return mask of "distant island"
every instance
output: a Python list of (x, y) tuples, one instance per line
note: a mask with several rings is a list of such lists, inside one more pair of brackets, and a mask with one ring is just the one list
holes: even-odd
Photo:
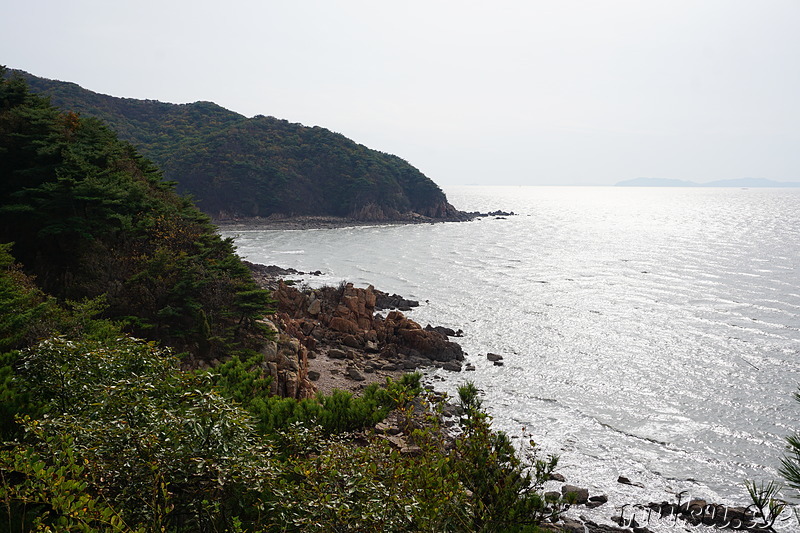
[(760, 178), (747, 178), (720, 180), (702, 183), (684, 180), (660, 178), (648, 178), (643, 177), (617, 182), (614, 186), (623, 187), (716, 187), (721, 188), (728, 187), (739, 188), (744, 187), (751, 188), (793, 188), (800, 187), (800, 182), (783, 182)]
[(438, 185), (402, 158), (368, 148), (340, 134), (318, 126), (310, 127), (273, 117), (260, 115), (249, 118), (207, 101), (183, 104), (107, 96), (85, 89), (74, 83), (41, 78), (20, 70), (10, 72), (24, 78), (33, 92), (47, 96), (55, 107), (106, 122), (123, 140), (130, 143), (160, 168), (165, 179), (176, 183), (178, 192), (190, 196), (200, 209), (217, 220), (249, 219), (253, 217), (279, 219), (314, 216), (337, 217), (366, 222), (448, 220), (462, 220), (471, 217), (453, 208)]

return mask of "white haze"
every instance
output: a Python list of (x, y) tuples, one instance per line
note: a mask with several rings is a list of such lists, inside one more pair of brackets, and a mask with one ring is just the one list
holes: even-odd
[(45, 77), (70, 81), (104, 94), (181, 103), (207, 99), (248, 116), (263, 114), (338, 131), (367, 146), (402, 156), (440, 184), (608, 184), (641, 176), (702, 181), (747, 177), (788, 181), (800, 179), (800, 115), (797, 96), (800, 92), (800, 3), (793, 0), (519, 1), (257, 1), (25, 1), (0, 0), (4, 15), (0, 24), (0, 63)]

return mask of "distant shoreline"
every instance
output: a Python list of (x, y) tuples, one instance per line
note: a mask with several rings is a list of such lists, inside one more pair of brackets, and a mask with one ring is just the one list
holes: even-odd
[(417, 224), (435, 224), (449, 222), (466, 222), (489, 217), (500, 217), (513, 216), (514, 212), (495, 211), (490, 213), (466, 212), (460, 212), (460, 217), (438, 218), (433, 218), (417, 215), (402, 219), (378, 220), (362, 220), (346, 217), (324, 216), (270, 217), (240, 217), (233, 219), (212, 219), (213, 223), (221, 229), (254, 228), (265, 230), (298, 230), (321, 229), (333, 229), (351, 227), (386, 226)]
[(256, 227), (260, 229), (291, 230), (320, 229), (332, 229), (350, 227), (402, 225), (413, 224), (432, 224), (441, 222), (458, 221), (446, 219), (420, 219), (367, 221), (343, 217), (323, 216), (299, 216), (282, 218), (262, 217), (241, 217), (234, 219), (214, 219), (213, 221), (218, 227), (227, 229), (241, 227)]
[(721, 180), (701, 183), (685, 180), (662, 178), (646, 178), (645, 177), (617, 182), (614, 187), (676, 187), (699, 188), (796, 188), (800, 187), (800, 182), (782, 182), (759, 178), (748, 178)]

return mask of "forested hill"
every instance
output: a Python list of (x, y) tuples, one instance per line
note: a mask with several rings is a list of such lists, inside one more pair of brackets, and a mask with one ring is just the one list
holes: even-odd
[(54, 106), (102, 120), (160, 167), (166, 179), (177, 182), (179, 192), (191, 195), (202, 210), (217, 219), (259, 216), (335, 216), (377, 221), (415, 218), (419, 215), (436, 219), (458, 219), (464, 216), (450, 205), (441, 189), (421, 172), (399, 157), (370, 149), (322, 127), (308, 127), (272, 117), (260, 116), (248, 118), (209, 102), (174, 104), (101, 95), (71, 83), (40, 78), (21, 71), (12, 71), (23, 76), (33, 91), (50, 97)]
[[(11, 265), (10, 253), (41, 290), (65, 302), (91, 302), (96, 313), (119, 322), (127, 332), (157, 341), (202, 360), (225, 357), (258, 343), (264, 329), (256, 323), (269, 309), (269, 296), (258, 288), (244, 263), (234, 254), (233, 242), (220, 239), (210, 221), (187, 199), (178, 196), (156, 168), (97, 120), (59, 111), (30, 91), (18, 77), (5, 82), (0, 71), (0, 267)], [(39, 338), (50, 322), (38, 327), (28, 318), (10, 328), (0, 315), (0, 345), (10, 330), (14, 336)], [(24, 305), (7, 302), (8, 290), (0, 284), (0, 304), (24, 317)]]

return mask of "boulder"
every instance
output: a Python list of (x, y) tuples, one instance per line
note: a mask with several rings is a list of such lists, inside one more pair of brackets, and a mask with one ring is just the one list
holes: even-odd
[(322, 307), (320, 299), (314, 299), (310, 304), (307, 309), (308, 314), (312, 316), (316, 316), (322, 311)]
[(274, 341), (267, 342), (262, 348), (262, 354), (264, 358), (263, 368), (265, 374), (271, 377), (270, 390), (271, 394), (301, 399), (313, 396), (315, 390), (307, 376), (308, 370), (308, 350), (298, 339), (283, 332), (284, 328), (273, 325), (278, 332)]
[[(381, 293), (371, 286), (366, 289), (357, 288), (349, 283), (337, 287), (326, 287), (305, 293), (281, 282), (274, 294), (278, 304), (278, 313), (285, 329), (310, 351), (332, 345), (349, 347), (359, 353), (349, 359), (363, 359), (365, 355), (378, 353), (387, 364), (409, 370), (414, 370), (421, 367), (463, 361), (464, 355), (462, 348), (448, 339), (448, 335), (457, 335), (452, 329), (429, 327), (425, 329), (399, 311), (391, 311), (384, 317), (375, 314), (376, 305), (380, 304)], [(329, 357), (336, 359), (346, 358), (334, 349), (328, 351)], [(448, 369), (455, 371), (461, 369), (461, 365), (449, 364)]]
[(346, 352), (342, 350), (336, 349), (330, 349), (327, 353), (328, 357), (332, 359), (345, 359), (347, 356)]
[(624, 476), (619, 476), (617, 481), (619, 483), (642, 488), (645, 486), (640, 483), (634, 482), (633, 482), (628, 478)]
[(424, 328), (427, 331), (433, 331), (437, 332), (446, 337), (452, 337), (456, 336), (456, 331), (452, 329), (441, 326), (436, 326), (434, 327), (429, 324)]
[(453, 361), (448, 361), (443, 364), (442, 367), (445, 370), (457, 372), (459, 372), (462, 370), (461, 365), (459, 362)]
[(576, 496), (576, 504), (583, 504), (587, 503), (589, 496), (589, 491), (586, 489), (577, 487), (577, 486), (567, 484), (562, 486), (561, 492), (564, 497), (573, 492)]
[(577, 520), (570, 518), (563, 518), (561, 523), (557, 525), (559, 533), (585, 533), (586, 529), (583, 523)]
[(334, 316), (329, 322), (329, 326), (332, 330), (347, 334), (355, 334), (359, 332), (358, 324), (352, 321), (342, 317), (338, 316)]
[(364, 350), (370, 353), (378, 353), (380, 350), (379, 346), (377, 342), (367, 340), (364, 344)]
[(373, 307), (380, 310), (389, 309), (395, 309), (408, 310), (419, 305), (419, 301), (408, 300), (396, 294), (389, 295), (389, 294), (381, 291), (373, 290), (373, 292), (375, 299), (373, 303)]
[(351, 379), (355, 380), (356, 381), (364, 381), (365, 377), (354, 367), (349, 367), (347, 370), (347, 376)]
[(342, 339), (342, 343), (346, 346), (353, 348), (357, 348), (355, 349), (361, 348), (362, 344), (354, 335), (347, 335)]

